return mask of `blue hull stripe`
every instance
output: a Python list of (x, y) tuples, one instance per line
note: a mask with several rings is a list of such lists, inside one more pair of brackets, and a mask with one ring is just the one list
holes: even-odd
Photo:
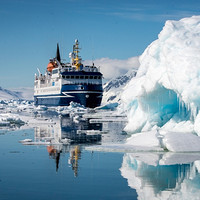
[[(34, 101), (35, 105), (39, 105), (54, 106), (67, 106), (69, 105), (71, 101), (79, 103), (82, 105), (86, 106), (84, 107), (89, 107), (93, 108), (99, 106), (100, 106), (102, 98), (102, 92), (97, 92), (99, 93), (70, 93), (70, 96), (66, 96), (61, 94), (57, 95), (46, 95), (34, 96)], [(72, 95), (74, 96), (71, 96)]]
[(34, 101), (35, 105), (57, 106), (67, 106), (69, 105), (71, 101), (79, 103), (84, 106), (93, 108), (99, 106), (100, 106), (103, 92), (102, 85), (81, 85), (83, 84), (75, 85), (69, 85), (65, 84), (67, 85), (62, 85), (61, 92), (57, 94), (41, 95), (35, 95), (34, 97)]
[[(37, 98), (71, 98), (68, 96), (34, 96)], [(73, 96), (70, 97), (73, 98)]]
[[(101, 94), (103, 92), (93, 91), (66, 91), (65, 93), (68, 93), (66, 94), (71, 93), (69, 94), (74, 93), (97, 93)], [(64, 93), (64, 92), (63, 92), (63, 93)]]

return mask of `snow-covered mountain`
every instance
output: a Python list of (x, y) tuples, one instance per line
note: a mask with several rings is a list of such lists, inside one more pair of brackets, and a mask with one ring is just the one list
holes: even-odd
[(157, 40), (148, 46), (140, 58), (140, 67), (137, 73), (137, 76), (129, 82), (122, 96), (123, 104), (128, 112), (128, 125), (126, 126), (126, 130), (132, 133), (161, 128), (167, 131), (186, 132), (196, 133), (200, 136), (200, 114), (199, 110), (200, 106), (200, 16), (194, 16), (189, 18), (185, 18), (178, 21), (167, 21), (163, 29), (160, 33)]
[(10, 89), (10, 90), (2, 88), (1, 86), (0, 88), (0, 100), (5, 100), (16, 99), (20, 99), (33, 100), (33, 88), (26, 88)]
[(0, 99), (3, 100), (15, 99), (19, 99), (20, 98), (20, 94), (18, 92), (10, 91), (12, 90), (3, 89), (1, 86), (0, 88)]
[(110, 103), (119, 103), (121, 100), (121, 95), (124, 87), (132, 78), (136, 76), (137, 70), (138, 69), (130, 69), (126, 74), (119, 76), (116, 78), (112, 79), (105, 84), (104, 85), (104, 91), (103, 95), (102, 104), (103, 105)]
[(32, 100), (33, 100), (34, 91), (33, 87), (23, 87), (21, 88), (13, 89), (10, 91), (14, 91), (18, 93), (19, 93), (19, 94), (21, 98), (21, 99)]

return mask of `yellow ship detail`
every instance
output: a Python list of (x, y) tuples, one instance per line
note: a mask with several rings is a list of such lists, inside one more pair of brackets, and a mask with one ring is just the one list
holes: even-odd
[(73, 49), (72, 64), (77, 67), (76, 68), (77, 71), (80, 70), (80, 66), (82, 65), (81, 60), (82, 60), (80, 56), (79, 55), (79, 51), (80, 53), (79, 49), (80, 51), (79, 44), (78, 40), (75, 40), (75, 45), (73, 45)]

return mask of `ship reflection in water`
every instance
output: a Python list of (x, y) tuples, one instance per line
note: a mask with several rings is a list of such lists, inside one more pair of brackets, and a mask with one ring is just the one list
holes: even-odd
[(30, 145), (46, 145), (47, 150), (50, 158), (55, 160), (56, 164), (56, 171), (58, 171), (61, 154), (69, 154), (68, 164), (73, 168), (75, 178), (78, 174), (78, 161), (81, 157), (81, 152), (82, 146), (87, 145), (98, 144), (101, 142), (102, 134), (101, 136), (102, 128), (102, 124), (98, 123), (90, 124), (87, 120), (83, 121), (79, 121), (79, 123), (75, 123), (71, 118), (67, 117), (61, 117), (56, 123), (52, 124), (43, 124), (35, 127), (35, 137), (34, 142), (28, 142), (23, 144)]
[[(78, 173), (78, 161), (81, 157), (81, 150), (79, 145), (77, 145), (73, 147), (69, 147), (70, 156), (68, 160), (68, 164), (72, 167), (72, 169), (74, 172), (74, 176), (77, 177)], [(56, 162), (56, 171), (58, 171), (59, 167), (60, 155), (62, 152), (62, 150), (58, 149), (56, 149), (56, 146), (50, 145), (51, 146), (47, 146), (47, 150), (49, 154), (50, 158), (54, 159)], [(66, 153), (68, 152), (63, 152)]]
[(77, 177), (78, 173), (78, 161), (81, 157), (81, 153), (80, 148), (78, 145), (76, 146), (72, 149), (71, 149), (70, 153), (69, 164), (71, 164), (71, 166), (74, 172), (74, 176)]
[(200, 199), (200, 156), (197, 152), (196, 154), (190, 153), (191, 154), (183, 153), (172, 153), (168, 152), (163, 154), (149, 153), (126, 153), (123, 158), (122, 166), (120, 170), (122, 176), (127, 180), (129, 187), (135, 189), (138, 195), (138, 199), (142, 199), (146, 200), (151, 199), (160, 199), (164, 200), (177, 199)]

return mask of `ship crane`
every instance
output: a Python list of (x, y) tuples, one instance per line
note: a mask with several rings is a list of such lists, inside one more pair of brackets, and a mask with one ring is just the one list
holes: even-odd
[(69, 55), (71, 55), (72, 62), (72, 66), (73, 64), (75, 66), (77, 71), (81, 70), (80, 69), (81, 64), (82, 66), (81, 60), (82, 60), (80, 56), (79, 55), (80, 50), (79, 52), (80, 48), (79, 47), (79, 43), (77, 39), (75, 41), (75, 45), (73, 45), (73, 52)]

